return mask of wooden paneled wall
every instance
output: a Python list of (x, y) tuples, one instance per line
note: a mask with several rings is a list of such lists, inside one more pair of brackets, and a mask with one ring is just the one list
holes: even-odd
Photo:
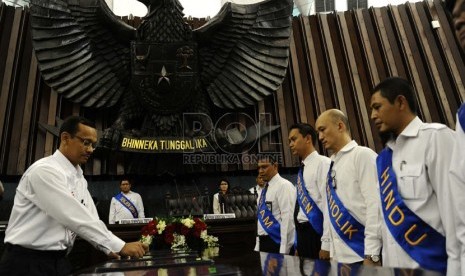
[[(355, 140), (378, 151), (382, 148), (376, 131), (370, 121), (370, 91), (378, 82), (389, 76), (401, 76), (410, 80), (416, 89), (421, 118), (429, 122), (441, 122), (451, 127), (455, 125), (455, 113), (459, 105), (465, 98), (465, 58), (456, 40), (447, 15), (439, 0), (400, 5), (294, 18), (288, 75), (281, 88), (272, 97), (244, 111), (257, 121), (260, 113), (271, 113), (270, 124), (281, 124), (281, 129), (268, 138), (262, 139), (260, 148), (265, 150), (274, 147), (280, 150), (284, 157), (284, 167), (295, 167), (299, 161), (291, 155), (287, 142), (288, 127), (296, 122), (308, 122), (313, 125), (320, 113), (331, 108), (339, 108), (348, 114), (352, 134)], [(28, 10), (1, 5), (0, 13), (0, 175), (20, 175), (34, 161), (53, 152), (56, 147), (56, 139), (38, 126), (38, 122), (55, 124), (56, 117), (63, 118), (72, 114), (80, 114), (96, 121), (100, 130), (109, 127), (114, 119), (116, 110), (88, 110), (70, 102), (50, 90), (41, 78), (31, 45)], [(124, 155), (115, 153), (107, 158), (95, 158), (85, 166), (86, 175), (120, 175), (125, 173)], [(256, 166), (248, 164), (218, 165), (206, 171), (230, 171), (253, 170)], [(139, 17), (128, 21), (136, 27), (140, 22)], [(197, 27), (202, 24), (202, 20), (196, 19), (191, 23)], [(440, 23), (438, 28), (433, 27), (432, 21)]]

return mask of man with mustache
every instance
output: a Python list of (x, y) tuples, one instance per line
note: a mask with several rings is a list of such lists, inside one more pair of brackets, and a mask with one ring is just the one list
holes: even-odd
[(0, 275), (69, 275), (72, 269), (66, 257), (73, 245), (77, 235), (86, 240), (100, 250), (112, 257), (129, 256), (138, 258), (143, 256), (149, 248), (139, 242), (126, 243), (110, 232), (99, 218), (91, 196), (87, 188), (87, 182), (83, 176), (81, 165), (85, 164), (96, 147), (97, 137), (97, 132), (93, 123), (82, 117), (73, 116), (68, 118), (62, 123), (59, 133), (60, 142), (59, 147), (52, 156), (45, 157), (32, 164), (23, 175), (17, 187), (13, 206), (5, 236), (5, 249), (0, 264)]
[(454, 132), (445, 125), (426, 123), (422, 122), (417, 115), (417, 108), (416, 99), (413, 88), (408, 81), (399, 77), (392, 77), (384, 80), (373, 89), (371, 100), (371, 118), (381, 134), (389, 135), (385, 148), (379, 155), (377, 159), (377, 165), (382, 214), (384, 219), (382, 225), (383, 249), (383, 265), (392, 267), (409, 268), (422, 268), (452, 275), (460, 275), (460, 267), (458, 250), (454, 224), (454, 209), (452, 203), (454, 195), (451, 189), (454, 184), (450, 182), (449, 174), (450, 158), (455, 140)]
[(257, 226), (257, 233), (258, 237), (255, 249), (259, 251), (272, 253), (289, 254), (294, 242), (295, 231), (292, 213), (293, 214), (296, 192), (294, 187), (291, 182), (281, 177), (278, 171), (278, 164), (274, 156), (264, 154), (258, 157), (258, 169), (259, 177), (266, 183), (259, 196), (257, 217), (258, 221)]

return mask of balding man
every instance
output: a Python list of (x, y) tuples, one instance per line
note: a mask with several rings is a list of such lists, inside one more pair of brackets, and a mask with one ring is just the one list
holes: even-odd
[(359, 146), (351, 137), (349, 130), (347, 117), (341, 110), (331, 109), (321, 114), (317, 120), (316, 125), (320, 140), (325, 148), (331, 152), (331, 164), (326, 185), (327, 214), (330, 226), (330, 235), (332, 243), (330, 253), (332, 259), (342, 263), (363, 263), (369, 265), (380, 265), (381, 238), (380, 229), (379, 197), (376, 166), (376, 153), (367, 147)]

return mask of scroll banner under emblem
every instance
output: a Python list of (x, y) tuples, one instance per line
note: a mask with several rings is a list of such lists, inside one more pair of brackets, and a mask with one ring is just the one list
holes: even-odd
[(141, 104), (148, 109), (160, 114), (170, 114), (182, 111), (196, 97), (195, 93), (197, 85), (198, 76), (197, 65), (197, 44), (193, 42), (159, 43), (153, 43), (134, 41), (131, 44), (131, 69), (132, 77), (131, 86), (138, 98)]
[(209, 152), (213, 149), (206, 137), (182, 138), (184, 137), (136, 137), (125, 135), (124, 134), (119, 143), (118, 150), (129, 152), (150, 153), (192, 153)]

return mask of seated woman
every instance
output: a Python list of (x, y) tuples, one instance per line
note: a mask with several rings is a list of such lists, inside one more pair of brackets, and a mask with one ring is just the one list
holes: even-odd
[(223, 179), (220, 181), (219, 188), (219, 193), (214, 194), (213, 199), (213, 213), (215, 214), (219, 214), (226, 213), (226, 197), (228, 196), (229, 190), (229, 183), (227, 180)]

